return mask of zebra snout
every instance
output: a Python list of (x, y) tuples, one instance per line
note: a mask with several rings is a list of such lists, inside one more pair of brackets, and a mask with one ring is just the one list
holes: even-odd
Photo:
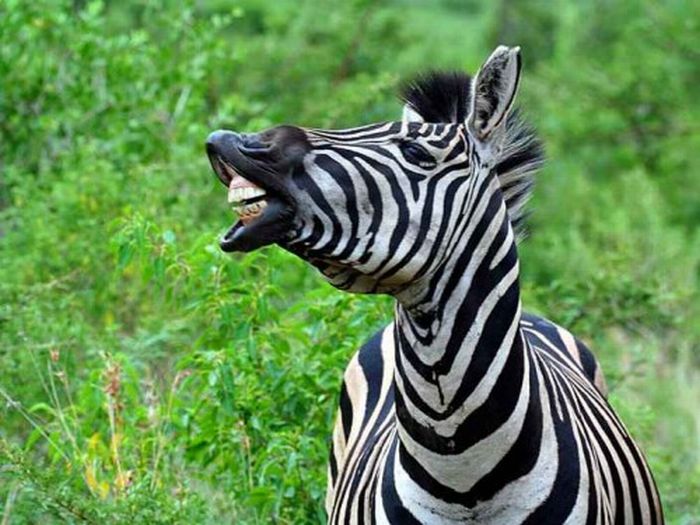
[(211, 155), (216, 155), (225, 156), (227, 151), (229, 151), (232, 147), (236, 147), (240, 141), (240, 136), (238, 133), (228, 130), (221, 129), (213, 132), (208, 136), (205, 143), (207, 152)]
[(262, 134), (256, 133), (240, 133), (228, 130), (218, 130), (211, 133), (206, 140), (206, 149), (210, 156), (218, 156), (228, 160), (234, 159), (242, 154), (246, 157), (259, 161), (264, 161), (271, 155), (273, 148), (273, 144), (263, 138)]

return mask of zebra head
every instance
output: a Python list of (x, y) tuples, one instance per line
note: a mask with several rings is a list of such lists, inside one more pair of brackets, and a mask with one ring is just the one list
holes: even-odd
[[(281, 126), (251, 135), (222, 130), (210, 134), (206, 148), (215, 173), (229, 189), (229, 200), (241, 217), (219, 242), (224, 251), (249, 251), (274, 242), (315, 265), (335, 287), (355, 292), (395, 294), (435, 272), (464, 240), (470, 219), (489, 189), (500, 193), (515, 231), (522, 220), (522, 207), (529, 193), (532, 172), (542, 162), (539, 143), (511, 109), (519, 81), (521, 63), (519, 49), (500, 46), (492, 53), (473, 80), (461, 73), (431, 73), (407, 85), (402, 92), (405, 103), (402, 120), (334, 131)], [(498, 212), (488, 205), (488, 213)]]

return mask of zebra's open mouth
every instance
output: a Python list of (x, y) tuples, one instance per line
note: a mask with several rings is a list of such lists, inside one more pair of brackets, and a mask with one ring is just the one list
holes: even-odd
[(243, 225), (247, 226), (260, 217), (267, 206), (267, 192), (263, 189), (239, 174), (222, 160), (217, 163), (230, 175), (231, 179), (228, 186), (228, 202), (232, 207), (233, 211), (238, 215)]
[(281, 183), (279, 175), (261, 161), (260, 151), (249, 151), (244, 147), (224, 136), (210, 138), (207, 144), (207, 151), (212, 168), (220, 180), (228, 189), (228, 201), (239, 218), (220, 239), (220, 248), (226, 252), (242, 251), (247, 252), (283, 240), (289, 232), (294, 212), (293, 202)]

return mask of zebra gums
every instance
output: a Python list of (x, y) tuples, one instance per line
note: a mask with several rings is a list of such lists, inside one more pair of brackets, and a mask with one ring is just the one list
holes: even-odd
[(658, 493), (645, 459), (606, 400), (602, 374), (591, 352), (566, 330), (544, 319), (521, 312), (517, 243), (534, 172), (543, 162), (540, 143), (511, 107), (518, 86), (521, 64), (519, 48), (497, 47), (473, 80), (460, 73), (432, 73), (405, 87), (403, 120), (335, 131), (280, 126), (252, 135), (217, 130), (208, 137), (207, 150), (214, 171), (228, 188), (228, 196), (240, 218), (219, 242), (224, 251), (247, 251), (275, 243), (314, 265), (334, 287), (352, 292), (391, 294), (396, 300), (394, 321), (359, 350), (346, 369), (332, 442), (326, 505), (329, 523), (451, 524), (456, 523), (521, 524), (655, 524), (664, 523)]

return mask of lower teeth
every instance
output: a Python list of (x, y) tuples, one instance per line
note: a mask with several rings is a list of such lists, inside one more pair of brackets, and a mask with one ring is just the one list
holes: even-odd
[(241, 206), (237, 206), (233, 208), (234, 210), (239, 216), (242, 222), (246, 224), (259, 216), (267, 205), (266, 200), (262, 200), (251, 204)]

